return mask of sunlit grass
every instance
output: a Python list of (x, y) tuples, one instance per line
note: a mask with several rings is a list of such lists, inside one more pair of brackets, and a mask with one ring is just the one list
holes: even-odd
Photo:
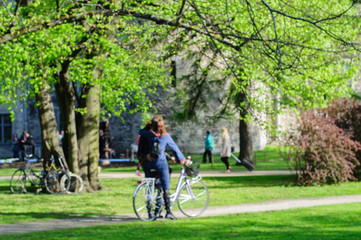
[[(287, 170), (292, 169), (292, 165), (290, 163), (287, 158), (288, 147), (272, 146), (267, 146), (264, 150), (254, 151), (255, 170)], [(203, 164), (202, 163), (201, 168), (202, 171), (225, 171), (226, 169), (225, 164), (221, 160), (220, 155), (214, 153), (213, 158), (214, 163), (213, 166), (209, 163)], [(112, 168), (103, 168), (101, 171), (105, 173), (110, 172), (135, 172), (136, 166), (130, 166), (132, 167)], [(234, 170), (248, 171), (245, 167), (241, 166), (236, 166), (237, 160), (231, 156), (229, 159), (230, 164)], [(203, 162), (203, 156), (199, 154), (190, 154), (191, 158), (193, 162)], [(179, 164), (170, 164), (174, 171), (180, 171), (181, 167)], [(238, 157), (238, 153), (234, 153), (235, 156)]]
[(224, 216), (201, 218), (196, 218), (180, 219), (176, 221), (170, 221), (140, 222), (101, 226), (42, 232), (37, 232), (26, 234), (10, 235), (0, 236), (0, 239), (46, 239), (50, 240), (61, 239), (137, 239), (169, 239), (173, 240), (182, 239), (199, 239), (203, 240), (214, 239), (251, 239), (255, 240), (274, 239), (302, 239), (306, 240), (331, 239), (344, 239), (353, 240), (360, 239), (361, 232), (359, 222), (361, 215), (361, 203), (355, 203), (351, 204), (347, 204), (295, 209), (284, 211), (279, 211), (252, 213), (236, 214)]
[[(287, 151), (288, 147), (271, 146), (267, 146), (264, 150), (254, 151), (255, 166), (255, 170), (287, 170), (292, 168), (289, 161), (285, 160), (286, 156), (284, 153)], [(212, 169), (212, 165), (208, 163), (201, 165), (201, 171), (222, 171), (226, 170), (225, 165), (220, 159), (220, 155), (213, 155), (214, 163)], [(114, 168), (103, 168), (101, 173), (127, 172), (135, 172), (137, 159), (133, 166)], [(234, 170), (249, 171), (244, 167), (235, 165), (237, 161), (231, 156), (229, 159), (230, 164)], [(14, 167), (9, 169), (0, 169), (0, 176), (11, 176), (16, 169)], [(190, 154), (193, 162), (202, 162), (203, 155), (198, 154)], [(181, 166), (178, 164), (170, 164), (174, 171), (176, 172), (181, 170)], [(234, 153), (235, 156), (238, 156), (238, 153)]]
[[(9, 187), (10, 182), (7, 180), (0, 181), (0, 224), (43, 220), (56, 218), (85, 217), (100, 215), (110, 215), (130, 213), (133, 214), (132, 203), (132, 194), (137, 184), (137, 177), (124, 179), (99, 179), (106, 189), (93, 193), (87, 193), (76, 195), (52, 195), (40, 193), (41, 194), (11, 194)], [(357, 182), (352, 182), (335, 185), (318, 186), (310, 187), (299, 187), (293, 185), (294, 180), (294, 176), (291, 175), (287, 176), (262, 176), (240, 177), (204, 177), (202, 180), (208, 187), (210, 195), (210, 206), (218, 206), (257, 202), (262, 202), (277, 199), (293, 199), (307, 197), (315, 197), (345, 195), (357, 194), (361, 194), (361, 183)], [(177, 182), (177, 178), (172, 178), (171, 183), (173, 191)]]

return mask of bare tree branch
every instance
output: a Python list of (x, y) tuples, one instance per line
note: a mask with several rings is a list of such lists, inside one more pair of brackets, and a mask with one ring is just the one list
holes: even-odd
[(179, 21), (183, 14), (184, 9), (186, 1), (187, 0), (182, 0), (181, 8), (179, 10), (177, 14), (176, 21), (177, 25)]
[[(355, 0), (353, 1), (351, 6), (348, 9), (341, 13), (331, 18), (319, 19), (321, 20), (315, 21), (311, 21), (307, 19), (299, 17), (296, 17), (286, 14), (283, 12), (273, 9), (269, 4), (264, 1), (266, 0), (262, 0), (262, 3), (269, 9), (271, 13), (276, 13), (291, 19), (302, 21), (309, 23), (313, 25), (325, 33), (332, 38), (343, 43), (344, 44), (351, 46), (354, 46), (354, 44), (347, 42), (342, 38), (331, 32), (318, 25), (318, 23), (339, 18), (342, 16), (353, 7), (356, 2)], [(355, 50), (360, 51), (360, 50), (355, 48)]]

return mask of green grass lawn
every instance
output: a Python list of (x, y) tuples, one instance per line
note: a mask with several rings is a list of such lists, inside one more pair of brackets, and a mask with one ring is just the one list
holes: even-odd
[[(292, 169), (291, 165), (288, 160), (284, 160), (285, 156), (284, 152), (288, 149), (287, 147), (271, 146), (267, 146), (264, 150), (256, 151), (254, 153), (255, 163), (255, 170), (285, 170)], [(212, 168), (211, 164), (201, 164), (201, 170), (206, 171), (225, 171), (225, 165), (220, 159), (220, 155), (214, 155), (214, 163)], [(136, 168), (134, 165), (130, 167), (112, 168), (103, 168), (102, 172), (106, 173), (123, 172), (135, 172)], [(232, 156), (229, 159), (230, 164), (234, 170), (242, 170), (247, 171), (246, 167), (240, 166), (235, 166), (236, 161)], [(0, 169), (0, 176), (11, 176), (16, 169), (14, 168), (7, 169)], [(196, 154), (191, 154), (192, 160), (195, 162), (202, 162), (202, 155)], [(180, 171), (181, 167), (179, 164), (171, 164), (174, 171)], [(237, 156), (238, 156), (238, 153), (233, 153)]]
[[(285, 152), (289, 151), (287, 147), (271, 146), (267, 146), (264, 150), (254, 151), (255, 170), (288, 170), (293, 168), (292, 164), (287, 160), (285, 160), (286, 156)], [(214, 162), (213, 167), (209, 163), (201, 165), (201, 170), (206, 171), (226, 171), (225, 164), (221, 160), (220, 155), (213, 155)], [(130, 167), (114, 168), (103, 168), (101, 172), (135, 172), (135, 166)], [(242, 170), (247, 171), (246, 167), (240, 166), (235, 166), (237, 161), (232, 157), (228, 158), (233, 170)], [(190, 154), (193, 162), (202, 162), (202, 155), (196, 154)], [(179, 164), (171, 164), (174, 171), (180, 171), (181, 167)], [(238, 152), (233, 154), (238, 157)]]
[[(28, 234), (0, 236), (0, 239), (146, 239), (361, 239), (361, 231), (359, 225), (359, 220), (361, 216), (361, 204), (348, 204), (259, 213), (249, 213), (215, 217), (184, 219), (173, 221), (140, 222), (117, 225), (103, 226), (66, 230), (33, 233)], [(132, 194), (137, 184), (137, 177), (125, 179), (99, 179), (106, 189), (93, 193), (87, 193), (75, 195), (25, 194), (12, 194), (9, 188), (10, 180), (0, 180), (0, 224), (16, 223), (65, 218), (132, 213)], [(295, 176), (291, 175), (285, 176), (208, 177), (204, 177), (202, 181), (208, 186), (210, 195), (210, 206), (217, 206), (261, 202), (278, 199), (294, 199), (308, 197), (316, 197), (361, 194), (361, 182), (352, 182), (330, 185), (306, 187), (294, 186)], [(256, 170), (290, 169), (286, 160), (279, 160), (283, 157), (278, 148), (268, 147), (263, 151), (256, 152)], [(125, 168), (104, 168), (102, 172), (135, 172), (135, 166)], [(214, 171), (224, 170), (224, 164), (220, 161), (220, 157), (215, 156)], [(0, 175), (11, 175), (15, 169), (0, 169)], [(201, 170), (212, 170), (211, 164), (202, 164)], [(196, 162), (201, 162), (201, 155), (193, 155), (192, 159)], [(172, 177), (171, 184), (173, 190), (178, 179)], [(180, 165), (173, 165), (176, 171), (180, 169)], [(234, 169), (238, 168), (243, 169), (235, 165)]]
[(79, 240), (84, 239), (156, 239), (170, 239), (175, 240), (182, 239), (199, 239), (203, 240), (214, 239), (250, 239), (255, 240), (274, 239), (278, 240), (289, 239), (312, 240), (320, 239), (335, 240), (343, 239), (352, 240), (361, 239), (361, 230), (359, 220), (361, 217), (361, 203), (355, 203), (351, 204), (346, 204), (295, 209), (284, 211), (279, 211), (252, 213), (237, 214), (215, 217), (179, 219), (178, 221), (160, 220), (153, 222), (140, 222), (101, 226), (52, 231), (0, 236), (0, 239), (75, 239)]
[[(0, 224), (35, 221), (59, 218), (80, 217), (86, 217), (100, 215), (110, 215), (126, 213), (133, 213), (132, 206), (132, 194), (137, 184), (137, 177), (126, 179), (99, 179), (106, 189), (93, 193), (88, 193), (73, 195), (25, 194), (12, 194), (9, 189), (9, 180), (0, 181)], [(208, 186), (210, 195), (210, 206), (217, 206), (257, 202), (262, 202), (277, 199), (294, 199), (306, 197), (316, 197), (342, 195), (361, 194), (361, 183), (357, 182), (352, 182), (335, 185), (305, 187), (293, 186), (294, 176), (248, 176), (246, 177), (206, 177), (201, 180)], [(172, 178), (171, 183), (174, 190), (177, 180), (176, 178)]]

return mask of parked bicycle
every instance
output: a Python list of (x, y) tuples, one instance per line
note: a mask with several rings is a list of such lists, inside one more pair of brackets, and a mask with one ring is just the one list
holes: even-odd
[[(66, 192), (69, 188), (70, 184), (69, 178), (70, 179), (68, 172), (65, 167), (61, 156), (58, 157), (58, 162), (60, 166), (58, 168), (56, 165), (54, 156), (52, 155), (48, 162), (50, 162), (49, 166), (47, 166), (46, 170), (46, 174), (44, 178), (44, 182), (46, 190), (50, 193), (55, 194), (62, 194)], [(61, 182), (62, 177), (63, 178), (69, 180)]]
[[(205, 184), (201, 180), (202, 178), (198, 175), (199, 171), (199, 163), (196, 163), (191, 166), (183, 166), (178, 181), (175, 191), (170, 197), (171, 207), (172, 210), (176, 201), (180, 211), (185, 215), (189, 217), (196, 217), (203, 213), (207, 208), (209, 201), (209, 194), (208, 189)], [(164, 206), (163, 191), (159, 180), (156, 176), (153, 178), (145, 178), (139, 180), (139, 184), (136, 188), (133, 194), (133, 208), (138, 218), (143, 221), (150, 221), (155, 219), (149, 217), (149, 215), (147, 206), (152, 205), (151, 209), (158, 218)]]
[(29, 166), (27, 161), (26, 163), (26, 167), (15, 171), (11, 178), (10, 188), (11, 192), (16, 193), (41, 192), (40, 191), (42, 190), (43, 186), (42, 175), (34, 172), (34, 170), (30, 167)]
[(29, 149), (25, 149), (24, 152), (24, 156), (25, 166), (22, 168), (17, 169), (13, 174), (11, 178), (10, 184), (10, 188), (11, 192), (16, 193), (40, 192), (44, 187), (44, 183), (43, 179), (44, 175), (39, 171), (41, 170), (37, 170), (31, 167), (30, 159), (35, 156), (31, 153), (30, 153)]
[(84, 185), (82, 178), (78, 175), (69, 171), (66, 167), (62, 159), (62, 156), (57, 157), (57, 161), (61, 167), (57, 168), (55, 163), (55, 159), (52, 155), (51, 159), (51, 163), (49, 168), (47, 171), (48, 173), (45, 178), (45, 185), (48, 192), (53, 193), (61, 193), (76, 194), (82, 192)]
[(62, 193), (74, 194), (82, 192), (84, 186), (83, 181), (79, 175), (73, 173), (66, 169), (63, 161), (61, 155), (57, 158), (59, 166), (58, 168), (53, 155), (49, 160), (48, 158), (49, 164), (46, 168), (46, 170), (41, 173), (35, 169), (31, 167), (30, 158), (35, 157), (39, 162), (39, 158), (28, 152), (27, 152), (25, 148), (25, 155), (24, 159), (25, 163), (25, 167), (19, 169), (15, 171), (11, 178), (10, 188), (13, 193), (20, 193), (35, 192), (37, 193), (44, 189), (48, 192), (54, 194), (64, 194)]

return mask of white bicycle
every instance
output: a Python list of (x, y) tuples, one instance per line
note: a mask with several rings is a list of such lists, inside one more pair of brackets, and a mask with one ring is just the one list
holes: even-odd
[[(192, 167), (183, 166), (175, 191), (170, 197), (171, 208), (172, 210), (176, 201), (180, 211), (185, 215), (189, 217), (196, 217), (203, 213), (207, 208), (209, 201), (209, 194), (208, 189), (202, 181), (200, 176), (198, 176), (199, 168), (199, 164), (195, 163)], [(145, 221), (151, 221), (155, 219), (149, 217), (148, 209), (150, 204), (152, 207), (151, 209), (158, 218), (164, 207), (163, 192), (160, 181), (157, 177), (153, 178), (145, 178), (138, 181), (139, 184), (136, 188), (133, 194), (133, 206), (135, 213), (140, 220)]]

